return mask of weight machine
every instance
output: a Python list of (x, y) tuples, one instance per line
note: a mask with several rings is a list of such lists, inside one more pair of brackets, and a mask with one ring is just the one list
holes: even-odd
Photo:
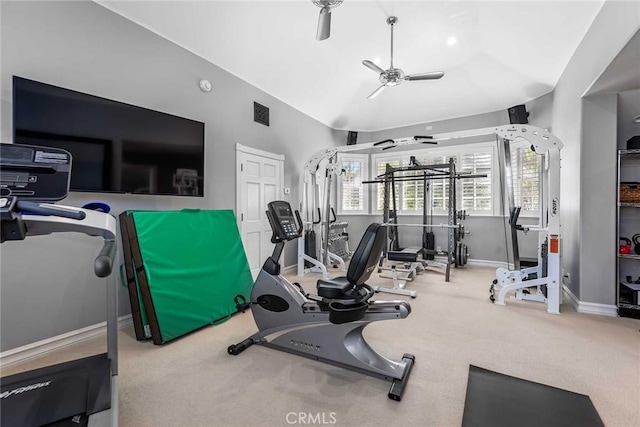
[[(546, 302), (549, 313), (558, 313), (561, 299), (561, 239), (559, 213), (560, 205), (560, 151), (563, 146), (562, 142), (548, 131), (529, 125), (505, 125), (501, 126), (439, 134), (426, 137), (417, 136), (387, 140), (375, 143), (368, 143), (324, 149), (314, 154), (305, 167), (303, 182), (302, 210), (306, 220), (304, 224), (313, 223), (312, 214), (315, 210), (309, 203), (309, 185), (311, 181), (310, 173), (317, 171), (320, 160), (332, 158), (338, 153), (354, 152), (375, 149), (387, 150), (393, 148), (424, 143), (427, 138), (429, 143), (474, 142), (486, 141), (486, 137), (493, 137), (497, 139), (504, 170), (510, 174), (510, 166), (506, 164), (510, 157), (509, 142), (521, 138), (529, 142), (537, 154), (543, 155), (545, 160), (541, 186), (542, 190), (540, 224), (536, 227), (525, 227), (517, 224), (519, 212), (515, 206), (511, 176), (505, 177), (508, 187), (512, 241), (514, 257), (514, 270), (502, 269), (497, 270), (495, 283), (491, 287), (492, 301), (499, 305), (504, 305), (505, 295), (511, 291), (516, 291), (516, 298)], [(520, 269), (517, 245), (517, 231), (539, 231), (538, 258), (538, 265), (529, 269)], [(460, 238), (465, 234), (462, 228), (448, 227), (457, 224), (449, 219), (447, 226), (449, 235), (458, 233)], [(466, 258), (466, 251), (456, 246), (453, 251), (454, 260), (460, 261)], [(527, 288), (536, 287), (540, 290), (532, 295)], [(386, 218), (385, 222), (393, 229), (396, 225)], [(460, 218), (459, 214), (454, 207), (453, 218)], [(302, 276), (301, 268), (299, 251), (298, 273)], [(329, 218), (330, 207), (326, 210), (325, 219)], [(325, 266), (315, 265), (319, 269)], [(326, 267), (322, 273), (326, 275)], [(448, 252), (453, 253), (449, 247)]]
[[(548, 313), (559, 314), (562, 299), (561, 276), (560, 191), (560, 151), (564, 145), (559, 139), (547, 131), (528, 125), (513, 125), (515, 126), (497, 128), (498, 144), (501, 163), (501, 167), (504, 171), (504, 178), (510, 213), (508, 222), (510, 227), (514, 270), (499, 267), (496, 272), (496, 278), (490, 288), (490, 300), (498, 305), (505, 305), (505, 296), (511, 291), (515, 291), (514, 299), (546, 303)], [(510, 143), (521, 138), (531, 143), (531, 149), (538, 155), (542, 156), (541, 193), (540, 201), (539, 224), (533, 227), (518, 225), (521, 207), (515, 206), (511, 160)], [(520, 230), (525, 233), (533, 231), (538, 232), (537, 266), (522, 269), (520, 263), (517, 234)]]
[[(347, 271), (345, 262), (351, 255), (348, 246), (348, 235), (346, 231), (349, 223), (343, 222), (337, 222), (335, 211), (331, 204), (333, 196), (331, 192), (335, 177), (343, 172), (337, 161), (337, 149), (326, 149), (314, 154), (305, 165), (301, 179), (301, 186), (302, 190), (300, 212), (301, 212), (303, 228), (301, 236), (298, 240), (298, 277), (310, 272), (320, 272), (325, 280), (328, 276), (327, 266), (337, 265), (341, 271)], [(341, 254), (330, 251), (332, 243), (342, 242)], [(318, 182), (318, 173), (324, 171), (324, 178), (322, 182)]]

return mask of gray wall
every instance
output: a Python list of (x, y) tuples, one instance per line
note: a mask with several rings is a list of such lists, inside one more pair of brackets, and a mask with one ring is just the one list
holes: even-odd
[(617, 124), (617, 94), (601, 94), (583, 98), (582, 109), (583, 128), (582, 132), (581, 163), (586, 167), (581, 168), (581, 183), (583, 194), (580, 203), (581, 220), (580, 225), (581, 235), (580, 244), (582, 264), (581, 269), (581, 281), (580, 300), (605, 304), (615, 304), (615, 265), (617, 249), (615, 222), (616, 213), (617, 149), (615, 139)]
[[(592, 196), (591, 189), (581, 184), (581, 179), (600, 168), (604, 160), (597, 156), (598, 148), (590, 147), (583, 157), (582, 150), (585, 144), (610, 145), (605, 160), (611, 161), (611, 151), (615, 151), (616, 132), (605, 135), (599, 134), (601, 138), (597, 141), (582, 141), (585, 134), (583, 120), (601, 120), (592, 115), (593, 109), (598, 109), (597, 105), (589, 105), (587, 115), (583, 114), (583, 95), (636, 32), (640, 25), (640, 8), (637, 2), (606, 1), (567, 66), (554, 90), (552, 132), (566, 144), (562, 153), (561, 188), (561, 207), (563, 262), (565, 270), (571, 277), (568, 287), (581, 301), (612, 304), (611, 291), (606, 289), (608, 284), (615, 287), (614, 276), (605, 277), (598, 274), (594, 276), (590, 265), (613, 262), (612, 257), (594, 257), (582, 242), (586, 241), (604, 245), (601, 252), (611, 254), (616, 252), (611, 243), (606, 243), (614, 239), (610, 233), (604, 243), (590, 236), (603, 236), (615, 221), (611, 207), (608, 202)], [(599, 217), (604, 230), (581, 226), (584, 213)], [(615, 183), (615, 161), (600, 178)], [(604, 128), (609, 128), (609, 116), (607, 112), (603, 118)], [(629, 73), (637, 73), (637, 69), (629, 69)], [(589, 129), (597, 127), (590, 124)], [(589, 219), (588, 224), (594, 225)]]
[[(1, 89), (0, 137), (3, 142), (12, 142), (12, 76), (16, 75), (200, 121), (205, 122), (206, 194), (204, 198), (73, 193), (62, 203), (77, 205), (99, 199), (110, 204), (115, 215), (126, 209), (180, 209), (184, 208), (235, 209), (235, 143), (286, 155), (284, 185), (292, 189), (291, 196), (282, 197), (297, 205), (299, 175), (307, 158), (320, 148), (346, 143), (346, 132), (333, 130), (214, 65), (93, 2), (0, 2), (1, 22)], [(3, 244), (1, 250), (1, 352), (6, 350), (105, 321), (105, 299), (104, 282), (92, 276), (92, 260), (101, 245), (96, 240), (82, 235), (54, 235)], [(267, 127), (253, 122), (253, 100), (270, 107), (271, 126)], [(120, 315), (129, 313), (129, 302), (123, 287), (120, 294)], [(214, 83), (212, 93), (202, 93), (197, 83), (204, 78)], [(295, 245), (289, 245), (283, 265), (295, 264)]]
[[(510, 237), (505, 238), (505, 229), (506, 221), (503, 217), (489, 216), (471, 216), (464, 222), (466, 230), (470, 231), (463, 241), (469, 248), (470, 259), (501, 262), (513, 261), (511, 251), (507, 252), (507, 247), (510, 247)], [(510, 124), (506, 106), (505, 110), (409, 126), (366, 133), (363, 141), (358, 138), (358, 142), (379, 141), (389, 138), (398, 138), (414, 135), (437, 134)], [(551, 125), (553, 94), (549, 93), (533, 100), (524, 103), (529, 113), (529, 124), (548, 129)], [(349, 221), (349, 229), (354, 249), (369, 223), (382, 220), (378, 215), (343, 215), (340, 220)], [(520, 257), (536, 258), (537, 254), (537, 233), (518, 234)], [(403, 228), (400, 233), (401, 246), (419, 246), (421, 242), (421, 230)], [(447, 239), (445, 229), (434, 229), (436, 245), (446, 249)], [(411, 223), (421, 223), (421, 216), (403, 216), (400, 222)], [(533, 218), (521, 218), (520, 224), (537, 224), (538, 220)], [(434, 216), (433, 224), (447, 223), (446, 216)], [(481, 141), (471, 140), (467, 142), (486, 142), (486, 138)], [(368, 169), (372, 170), (372, 164)]]

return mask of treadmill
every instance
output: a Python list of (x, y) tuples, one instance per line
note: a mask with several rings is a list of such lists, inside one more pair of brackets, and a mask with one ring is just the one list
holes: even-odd
[(104, 211), (58, 205), (51, 203), (66, 198), (69, 190), (72, 158), (69, 152), (56, 148), (2, 143), (0, 147), (0, 195), (1, 243), (17, 244), (26, 238), (54, 233), (79, 232), (101, 239), (103, 245), (94, 261), (94, 274), (107, 280), (107, 353), (92, 356), (0, 378), (0, 426), (65, 426), (118, 426), (117, 307), (117, 274), (112, 274), (116, 251), (116, 219)]

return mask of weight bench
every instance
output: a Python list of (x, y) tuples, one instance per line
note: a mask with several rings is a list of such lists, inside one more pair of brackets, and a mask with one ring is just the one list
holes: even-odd
[(424, 270), (424, 261), (421, 256), (422, 248), (416, 247), (409, 247), (399, 251), (389, 251), (387, 254), (388, 267), (380, 267), (378, 272), (387, 271), (393, 272), (391, 276), (380, 274), (381, 278), (393, 279), (394, 287), (375, 286), (374, 289), (377, 292), (382, 292), (410, 296), (412, 299), (417, 297), (416, 291), (409, 290), (405, 289), (406, 283), (413, 280), (416, 276)]

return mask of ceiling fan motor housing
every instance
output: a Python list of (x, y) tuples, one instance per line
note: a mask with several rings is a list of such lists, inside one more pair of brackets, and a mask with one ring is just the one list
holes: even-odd
[(391, 68), (387, 70), (386, 69), (385, 73), (380, 74), (380, 82), (389, 86), (394, 86), (400, 84), (405, 78), (405, 73), (401, 69), (395, 68)]

